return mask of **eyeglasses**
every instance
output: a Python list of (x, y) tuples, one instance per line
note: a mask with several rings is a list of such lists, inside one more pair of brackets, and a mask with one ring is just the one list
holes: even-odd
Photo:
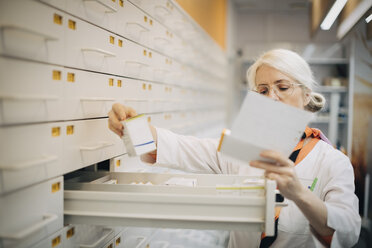
[[(292, 82), (282, 81), (280, 82), (274, 83), (274, 84), (272, 87), (272, 88), (276, 95), (280, 98), (286, 98), (290, 96), (293, 92), (295, 87), (295, 85), (300, 85), (302, 84)], [(265, 96), (269, 96), (270, 92), (270, 86), (266, 84), (260, 84), (262, 85), (258, 85), (254, 91)]]

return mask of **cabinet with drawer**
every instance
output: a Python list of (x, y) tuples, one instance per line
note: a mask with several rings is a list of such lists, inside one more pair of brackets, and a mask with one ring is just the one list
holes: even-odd
[(27, 247), (56, 232), (63, 228), (63, 177), (59, 177), (34, 185), (30, 186), (24, 189), (7, 194), (0, 195), (0, 243), (5, 247)]

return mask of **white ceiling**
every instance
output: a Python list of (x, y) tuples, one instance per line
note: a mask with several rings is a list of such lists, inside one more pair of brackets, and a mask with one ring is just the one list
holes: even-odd
[(291, 13), (296, 12), (308, 12), (310, 5), (310, 0), (233, 0), (236, 7), (239, 12), (271, 13), (283, 12), (287, 12)]

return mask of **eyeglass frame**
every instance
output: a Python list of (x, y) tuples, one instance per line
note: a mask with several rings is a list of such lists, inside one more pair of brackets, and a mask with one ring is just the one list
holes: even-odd
[[(288, 82), (291, 86), (292, 88), (295, 84), (296, 85), (303, 87), (306, 87), (302, 84), (297, 82), (293, 82), (285, 80), (279, 80), (274, 83), (274, 85), (276, 85), (284, 82), (281, 81)], [(266, 85), (268, 87), (269, 91), (270, 94), (270, 92), (271, 88), (278, 97), (281, 94), (278, 94), (276, 90), (268, 84), (260, 84), (262, 85)], [(255, 89), (251, 90), (259, 94), (265, 96), (269, 96), (267, 95), (262, 94), (257, 91), (258, 87), (256, 85)], [(293, 93), (294, 89), (293, 87), (293, 90), (290, 95), (287, 96), (289, 96)]]

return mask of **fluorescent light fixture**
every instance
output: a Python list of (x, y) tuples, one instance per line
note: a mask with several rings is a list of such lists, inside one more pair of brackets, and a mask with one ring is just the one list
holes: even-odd
[(345, 5), (347, 1), (348, 0), (336, 0), (335, 2), (328, 13), (323, 21), (320, 26), (322, 30), (329, 30)]
[(372, 19), (372, 14), (371, 14), (365, 19), (366, 23), (369, 23)]
[(337, 37), (338, 39), (342, 39), (355, 25), (363, 16), (372, 6), (372, 0), (362, 0), (349, 15), (339, 26), (337, 32)]

